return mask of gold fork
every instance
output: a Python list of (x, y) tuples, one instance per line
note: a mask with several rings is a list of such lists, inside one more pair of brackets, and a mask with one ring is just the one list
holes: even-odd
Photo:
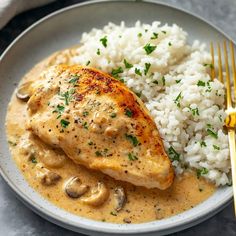
[[(233, 102), (231, 94), (231, 85), (230, 81), (231, 73), (233, 78), (234, 93), (234, 97), (236, 100), (236, 70), (235, 65), (234, 46), (231, 40), (229, 44), (231, 59), (231, 63), (232, 73), (230, 72), (229, 61), (228, 59), (227, 44), (224, 40), (223, 49), (225, 65), (225, 76), (223, 74), (223, 71), (221, 55), (221, 47), (219, 43), (217, 43), (218, 61), (218, 78), (223, 84), (224, 82), (224, 77), (225, 77), (226, 87), (226, 112), (227, 116), (225, 120), (225, 125), (227, 129), (228, 133), (229, 144), (230, 152), (231, 166), (232, 178), (234, 198), (234, 202), (235, 216), (236, 214), (236, 145), (235, 141), (236, 115), (236, 104)], [(211, 43), (211, 52), (212, 60), (211, 73), (211, 77), (212, 79), (216, 78), (216, 74), (214, 58), (214, 50), (213, 43)]]

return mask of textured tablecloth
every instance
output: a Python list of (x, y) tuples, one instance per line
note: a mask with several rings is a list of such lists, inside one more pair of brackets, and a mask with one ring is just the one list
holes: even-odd
[[(15, 196), (0, 176), (0, 236), (11, 236), (69, 236), (80, 235), (73, 232), (66, 230), (43, 219), (24, 206)], [(160, 2), (166, 2), (172, 5), (186, 9), (203, 17), (219, 27), (228, 34), (236, 41), (236, 26), (234, 26), (236, 22), (236, 0), (160, 0)], [(82, 1), (70, 0), (62, 0), (21, 14), (12, 19), (0, 32), (0, 52), (1, 54), (11, 41), (25, 29), (40, 18), (58, 9)], [(174, 234), (184, 236), (186, 235), (197, 236), (213, 235), (236, 236), (236, 221), (233, 212), (233, 206), (231, 203), (229, 206), (212, 218), (196, 226), (181, 232)]]

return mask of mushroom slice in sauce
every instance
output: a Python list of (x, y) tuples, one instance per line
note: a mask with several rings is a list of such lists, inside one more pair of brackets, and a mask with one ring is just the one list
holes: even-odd
[(89, 186), (87, 185), (82, 184), (80, 179), (78, 178), (80, 177), (73, 177), (69, 179), (65, 185), (65, 191), (68, 196), (72, 198), (78, 198), (87, 192), (89, 188)]
[(115, 209), (117, 212), (121, 210), (124, 206), (126, 202), (126, 197), (125, 192), (123, 188), (124, 187), (119, 186), (117, 187), (116, 187), (114, 191), (115, 191), (114, 195), (115, 199)]
[(16, 93), (16, 97), (21, 100), (27, 102), (29, 99), (32, 93), (32, 89), (31, 86), (32, 82), (31, 81), (27, 81), (29, 82), (26, 82), (20, 85), (19, 86), (17, 89)]
[(124, 218), (123, 221), (125, 223), (130, 224), (131, 222), (132, 221), (128, 218)]
[(104, 183), (100, 182), (98, 182), (97, 186), (92, 189), (91, 194), (90, 196), (82, 199), (81, 200), (85, 203), (89, 205), (96, 206), (102, 205), (108, 198), (109, 196), (109, 192), (107, 188)]
[(42, 184), (46, 186), (51, 186), (56, 184), (61, 178), (61, 176), (54, 172), (44, 167), (42, 167), (44, 166), (40, 163), (36, 165), (37, 170), (38, 169), (37, 173), (37, 177), (40, 179), (41, 183)]

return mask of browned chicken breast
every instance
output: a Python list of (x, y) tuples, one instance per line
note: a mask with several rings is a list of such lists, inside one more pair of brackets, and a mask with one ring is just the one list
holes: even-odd
[(140, 99), (121, 82), (102, 72), (88, 67), (59, 65), (50, 68), (43, 73), (39, 79), (35, 89), (28, 102), (29, 116), (29, 129), (43, 141), (52, 146), (62, 149), (75, 163), (83, 165), (88, 168), (98, 170), (118, 180), (126, 181), (138, 186), (143, 186), (149, 188), (155, 188), (166, 189), (173, 183), (174, 174), (170, 160), (166, 154), (156, 126), (149, 113)]

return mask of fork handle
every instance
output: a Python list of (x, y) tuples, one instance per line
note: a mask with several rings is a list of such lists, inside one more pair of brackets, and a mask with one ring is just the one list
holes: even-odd
[[(232, 170), (231, 168), (232, 174), (232, 180), (234, 193), (235, 193), (236, 193), (236, 153), (235, 130), (233, 129), (229, 129), (228, 133), (229, 143), (231, 164)], [(234, 204), (236, 207), (236, 195), (234, 194)], [(236, 214), (236, 208), (235, 209), (235, 216)]]

